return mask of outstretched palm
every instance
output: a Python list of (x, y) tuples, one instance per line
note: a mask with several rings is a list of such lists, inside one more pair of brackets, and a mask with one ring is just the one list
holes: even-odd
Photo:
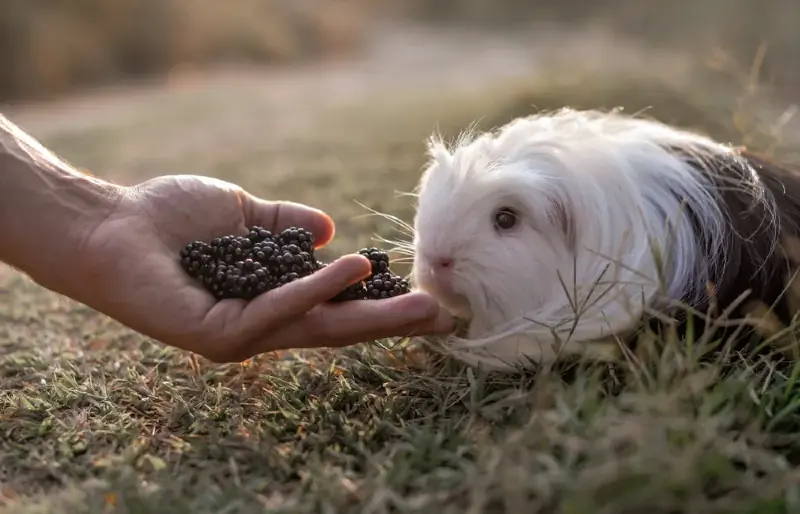
[(205, 177), (180, 175), (155, 178), (129, 190), (112, 215), (95, 230), (83, 249), (81, 263), (90, 282), (82, 287), (89, 292), (78, 299), (134, 329), (170, 345), (195, 352), (216, 361), (239, 361), (263, 352), (285, 348), (341, 346), (383, 337), (450, 331), (451, 320), (432, 298), (419, 292), (387, 300), (337, 303), (324, 303), (348, 285), (368, 275), (371, 267), (366, 259), (357, 255), (343, 257), (317, 273), (268, 292), (249, 302), (232, 298), (218, 302), (182, 270), (176, 258), (180, 249), (189, 241), (210, 239), (222, 234), (241, 233), (250, 226), (259, 224), (275, 232), (292, 225), (305, 227), (315, 233), (318, 247), (327, 244), (333, 236), (335, 226), (327, 215), (306, 206), (285, 202), (268, 202), (254, 197), (233, 184)]

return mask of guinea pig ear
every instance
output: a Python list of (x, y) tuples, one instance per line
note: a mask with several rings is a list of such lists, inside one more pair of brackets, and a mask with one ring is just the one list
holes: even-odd
[(553, 226), (560, 230), (569, 249), (574, 252), (577, 246), (576, 238), (577, 240), (576, 227), (572, 211), (561, 199), (555, 199), (548, 210), (548, 220)]
[(430, 179), (435, 169), (445, 167), (451, 160), (452, 156), (439, 136), (433, 135), (427, 139), (427, 155), (428, 159), (423, 168), (420, 178), (413, 191), (414, 195), (419, 195)]
[(427, 152), (432, 164), (447, 165), (452, 158), (452, 155), (446, 146), (441, 136), (433, 135), (429, 137), (427, 144)]

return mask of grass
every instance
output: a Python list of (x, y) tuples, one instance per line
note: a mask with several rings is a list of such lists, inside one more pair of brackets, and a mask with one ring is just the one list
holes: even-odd
[[(404, 344), (368, 343), (337, 351), (280, 352), (235, 365), (215, 365), (157, 344), (84, 307), (46, 292), (18, 274), (0, 270), (0, 483), (1, 513), (88, 513), (419, 512), (707, 513), (800, 513), (798, 366), (732, 356), (726, 363), (704, 360), (692, 343), (665, 339), (642, 365), (564, 364), (551, 374), (487, 375)], [(156, 110), (160, 120), (132, 117), (112, 130), (81, 128), (51, 131), (43, 141), (75, 163), (117, 180), (136, 181), (160, 172), (189, 170), (235, 181), (256, 193), (311, 203), (329, 211), (337, 222), (337, 238), (328, 252), (335, 255), (370, 243), (370, 234), (397, 237), (380, 218), (370, 217), (353, 200), (409, 220), (412, 212), (409, 202), (392, 191), (411, 191), (423, 160), (424, 139), (433, 128), (452, 135), (478, 117), (485, 128), (536, 108), (552, 108), (567, 104), (623, 104), (636, 111), (654, 102), (664, 117), (681, 112), (685, 123), (725, 135), (734, 101), (716, 92), (687, 96), (630, 79), (608, 84), (597, 79), (571, 83), (526, 82), (464, 98), (434, 99), (363, 99), (363, 103), (317, 111), (314, 118), (291, 129), (260, 96), (263, 83), (222, 96), (217, 88), (170, 93), (174, 107)], [(181, 134), (168, 145), (153, 146), (167, 134)], [(102, 134), (104, 147), (89, 144)]]

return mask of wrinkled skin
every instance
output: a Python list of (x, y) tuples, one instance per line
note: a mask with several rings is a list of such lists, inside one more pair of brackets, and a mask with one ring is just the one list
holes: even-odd
[(171, 346), (191, 351), (217, 362), (241, 361), (260, 353), (289, 348), (338, 347), (385, 337), (444, 333), (452, 330), (452, 321), (432, 297), (422, 293), (414, 293), (387, 300), (324, 303), (344, 287), (370, 274), (369, 261), (358, 255), (348, 255), (337, 260), (315, 274), (266, 293), (248, 303), (242, 300), (228, 299), (218, 302), (180, 267), (177, 256), (183, 245), (194, 240), (208, 240), (221, 235), (244, 232), (246, 227), (259, 224), (275, 232), (293, 225), (307, 228), (316, 235), (318, 247), (327, 244), (334, 235), (334, 222), (322, 212), (300, 204), (264, 201), (227, 182), (196, 176), (164, 176), (125, 189), (110, 211), (84, 235), (76, 265), (80, 282), (68, 288), (70, 296), (138, 331)]

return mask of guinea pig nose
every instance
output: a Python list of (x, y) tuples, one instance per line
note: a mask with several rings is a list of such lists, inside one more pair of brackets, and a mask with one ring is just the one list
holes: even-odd
[(453, 259), (449, 257), (438, 257), (435, 262), (436, 268), (442, 270), (447, 270), (453, 267)]

